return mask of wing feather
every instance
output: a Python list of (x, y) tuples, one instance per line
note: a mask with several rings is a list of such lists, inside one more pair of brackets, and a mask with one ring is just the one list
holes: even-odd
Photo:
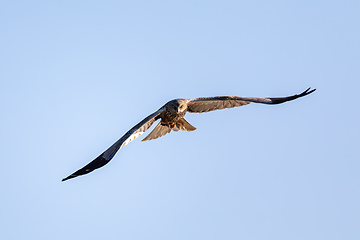
[(156, 121), (158, 116), (164, 111), (164, 109), (160, 109), (153, 113), (144, 119), (139, 123), (132, 128), (126, 133), (117, 141), (94, 160), (85, 166), (62, 180), (63, 181), (82, 175), (86, 174), (92, 171), (105, 165), (112, 159), (119, 149), (132, 141), (141, 135), (150, 128), (152, 124)]
[(228, 108), (231, 108), (243, 106), (248, 104), (252, 101), (247, 101), (235, 96), (221, 96), (217, 97), (208, 97), (192, 99), (188, 102), (188, 109), (187, 107), (188, 112), (199, 113), (206, 112)]
[(316, 89), (311, 90), (309, 88), (302, 93), (286, 97), (276, 98), (267, 98), (247, 97), (229, 96), (207, 97), (197, 98), (189, 100), (187, 108), (188, 112), (197, 113), (207, 112), (211, 111), (243, 106), (251, 103), (252, 102), (266, 104), (279, 104), (284, 102), (293, 100), (307, 95), (315, 91)]

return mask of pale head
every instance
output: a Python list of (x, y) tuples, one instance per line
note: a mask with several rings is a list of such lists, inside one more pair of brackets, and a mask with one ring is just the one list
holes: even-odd
[(187, 109), (187, 100), (185, 99), (175, 99), (170, 101), (164, 106), (166, 107), (168, 111), (172, 112), (181, 113), (186, 111)]

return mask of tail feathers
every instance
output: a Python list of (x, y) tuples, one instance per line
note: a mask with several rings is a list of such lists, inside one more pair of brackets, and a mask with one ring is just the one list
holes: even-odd
[(181, 130), (186, 131), (193, 131), (197, 129), (189, 123), (183, 118), (181, 118), (181, 119), (177, 121), (174, 128), (172, 129), (175, 131)]
[(141, 141), (145, 141), (155, 139), (165, 135), (171, 132), (171, 130), (176, 131), (182, 130), (185, 131), (193, 131), (197, 129), (189, 123), (183, 118), (182, 118), (176, 122), (172, 128), (168, 126), (164, 125), (162, 125), (162, 122), (159, 123), (148, 136), (147, 136)]
[(167, 134), (168, 132), (169, 134), (171, 130), (172, 129), (166, 126), (162, 125), (161, 126), (161, 121), (152, 131), (149, 135), (145, 137), (142, 141), (153, 140), (151, 139), (156, 139)]

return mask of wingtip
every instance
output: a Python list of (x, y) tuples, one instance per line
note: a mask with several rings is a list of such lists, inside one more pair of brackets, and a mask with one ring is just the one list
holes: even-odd
[(62, 179), (62, 183), (63, 182), (72, 178), (76, 177), (77, 176), (71, 175), (67, 177)]
[(298, 96), (305, 96), (312, 93), (313, 92), (317, 90), (315, 89), (309, 90), (312, 88), (310, 87), (308, 88)]
[[(317, 90), (315, 89), (310, 90), (312, 88), (310, 87), (306, 90), (306, 94), (309, 94)], [(310, 90), (310, 91), (309, 90)]]

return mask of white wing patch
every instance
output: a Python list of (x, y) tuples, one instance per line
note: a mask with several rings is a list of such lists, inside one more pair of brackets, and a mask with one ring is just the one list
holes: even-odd
[(132, 136), (131, 134), (129, 138), (127, 138), (127, 140), (123, 142), (124, 143), (120, 146), (122, 147), (126, 145), (137, 138), (137, 137), (141, 136), (144, 132), (136, 132), (132, 134)]

